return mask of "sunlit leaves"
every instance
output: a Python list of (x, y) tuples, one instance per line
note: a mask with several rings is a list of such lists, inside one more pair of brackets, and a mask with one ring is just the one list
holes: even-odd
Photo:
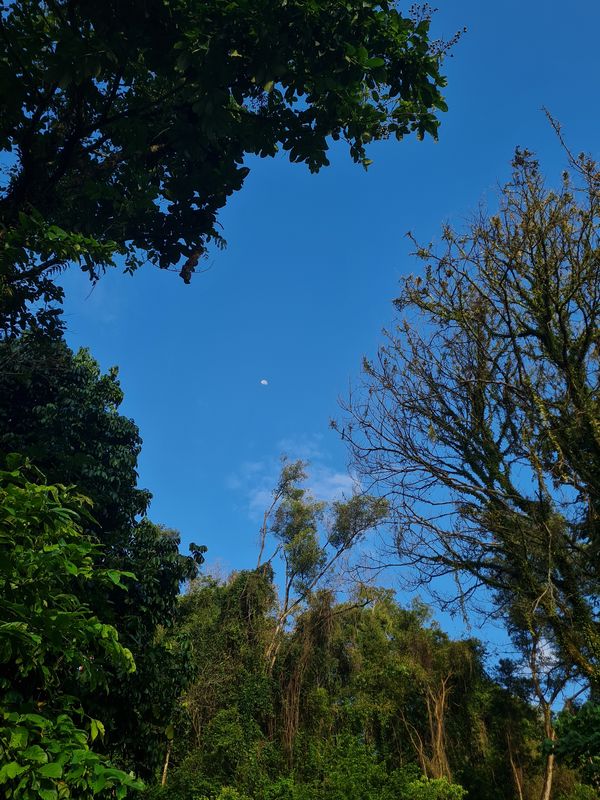
[(45, 484), (40, 473), (14, 456), (9, 461), (9, 469), (0, 472), (0, 665), (0, 783), (5, 797), (15, 800), (46, 800), (76, 796), (85, 799), (101, 794), (123, 798), (130, 789), (143, 788), (133, 777), (111, 767), (103, 756), (90, 750), (90, 744), (105, 732), (101, 720), (90, 719), (90, 733), (84, 731), (85, 715), (77, 695), (107, 685), (107, 667), (122, 676), (136, 669), (130, 651), (123, 647), (114, 628), (99, 621), (77, 594), (87, 582), (122, 584), (122, 592), (134, 576), (111, 574), (93, 566), (98, 549), (82, 532), (81, 523), (89, 514), (89, 500), (62, 486)]

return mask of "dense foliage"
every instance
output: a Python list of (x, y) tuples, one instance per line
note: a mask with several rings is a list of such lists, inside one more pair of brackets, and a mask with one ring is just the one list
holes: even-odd
[[(225, 583), (209, 577), (198, 579), (182, 602), (181, 626), (192, 642), (196, 677), (185, 694), (175, 731), (166, 786), (152, 795), (167, 800), (190, 800), (206, 797), (339, 800), (462, 798), (465, 789), (471, 797), (495, 799), (536, 796), (542, 786), (544, 733), (536, 714), (525, 698), (493, 681), (484, 671), (482, 647), (474, 640), (452, 641), (430, 622), (426, 607), (400, 608), (391, 591), (362, 586), (353, 598), (337, 603), (329, 590), (316, 591), (287, 629), (272, 670), (267, 657), (278, 605), (270, 571), (262, 569), (234, 574)], [(556, 779), (565, 789), (573, 784), (572, 773), (563, 768)]]
[(136, 424), (118, 412), (123, 397), (115, 368), (104, 375), (86, 350), (73, 355), (64, 342), (30, 337), (0, 343), (0, 455), (18, 451), (32, 460), (50, 483), (60, 482), (74, 486), (92, 500), (91, 514), (81, 522), (85, 531), (102, 546), (94, 560), (99, 567), (133, 572), (136, 577), (125, 592), (92, 579), (81, 591), (91, 609), (118, 630), (122, 643), (132, 651), (138, 669), (127, 677), (113, 675), (110, 693), (97, 686), (87, 704), (107, 722), (106, 747), (121, 763), (144, 775), (150, 774), (158, 760), (173, 705), (186, 682), (185, 649), (168, 646), (159, 638), (160, 629), (172, 624), (181, 583), (195, 575), (194, 559), (180, 555), (177, 534), (143, 518), (151, 494), (138, 488), (136, 467), (141, 441)]
[[(25, 800), (55, 800), (127, 793), (140, 787), (133, 774), (146, 778), (150, 797), (160, 800), (460, 800), (467, 795), (489, 800), (547, 797), (550, 785), (561, 800), (593, 797), (597, 758), (594, 706), (566, 715), (555, 728), (550, 699), (535, 686), (556, 684), (556, 663), (545, 676), (504, 660), (494, 679), (487, 674), (482, 646), (474, 640), (453, 641), (432, 624), (425, 606), (400, 607), (391, 591), (360, 585), (339, 598), (334, 591), (357, 546), (390, 511), (389, 501), (361, 494), (327, 504), (314, 499), (306, 487), (307, 464), (285, 461), (261, 526), (256, 570), (234, 573), (227, 581), (196, 577), (184, 597), (178, 597), (180, 583), (195, 576), (195, 561), (178, 554), (178, 536), (142, 517), (150, 495), (137, 487), (136, 463), (141, 441), (135, 424), (118, 413), (122, 396), (115, 370), (104, 375), (86, 350), (74, 355), (63, 342), (27, 336), (1, 343), (0, 393), (0, 450), (16, 464), (31, 457), (43, 468), (3, 472), (2, 571), (5, 586), (0, 604), (0, 653), (3, 665), (0, 779), (7, 794)], [(88, 501), (58, 483), (61, 474), (92, 498)], [(202, 561), (202, 548), (193, 547), (196, 564)], [(532, 640), (530, 630), (522, 649), (525, 656)]]
[(56, 800), (60, 798), (124, 797), (129, 788), (142, 787), (132, 776), (113, 768), (91, 745), (105, 730), (103, 722), (81, 707), (80, 696), (101, 687), (109, 689), (109, 680), (120, 679), (136, 668), (130, 651), (121, 645), (116, 629), (102, 621), (83, 603), (77, 589), (92, 581), (98, 586), (117, 586), (122, 592), (134, 576), (113, 569), (94, 569), (95, 546), (84, 536), (80, 523), (89, 514), (87, 499), (59, 485), (46, 485), (32, 468), (20, 468), (13, 457), (13, 468), (0, 473), (0, 780), (3, 796), (17, 800)]
[(130, 272), (149, 260), (162, 268), (175, 268), (187, 283), (210, 241), (222, 242), (216, 215), (231, 194), (241, 188), (249, 169), (244, 163), (246, 155), (273, 156), (281, 147), (293, 162), (305, 162), (313, 173), (326, 165), (329, 139), (346, 139), (353, 159), (367, 167), (366, 144), (387, 136), (437, 134), (437, 112), (446, 108), (441, 95), (440, 51), (429, 42), (429, 19), (404, 16), (392, 2), (369, 0), (262, 0), (258, 2), (210, 0), (122, 0), (99, 4), (90, 0), (12, 0), (0, 3), (0, 92), (5, 101), (0, 112), (0, 151), (10, 155), (8, 174), (0, 193), (0, 330), (9, 333), (31, 325), (51, 330), (59, 326), (56, 304), (63, 296), (54, 274), (74, 261), (94, 279), (119, 256)]
[(565, 709), (558, 719), (557, 726), (558, 739), (555, 749), (559, 756), (565, 761), (579, 768), (583, 776), (596, 790), (600, 790), (600, 706), (590, 700), (578, 709)]
[[(115, 367), (105, 374), (87, 350), (73, 353), (62, 338), (60, 272), (76, 264), (94, 281), (116, 263), (130, 273), (146, 262), (177, 272), (187, 284), (211, 245), (223, 246), (217, 214), (249, 174), (248, 156), (272, 157), (282, 150), (315, 173), (327, 164), (331, 141), (345, 140), (353, 160), (367, 168), (370, 141), (436, 134), (443, 110), (441, 60), (451, 43), (431, 42), (427, 3), (402, 12), (392, 0), (0, 0), (0, 610), (0, 793), (11, 800), (122, 800), (141, 791), (150, 800), (596, 800), (600, 791), (600, 168), (591, 158), (571, 156), (559, 190), (548, 189), (533, 154), (518, 150), (496, 215), (480, 214), (464, 232), (445, 227), (441, 248), (416, 246), (425, 274), (405, 279), (396, 306), (400, 319), (375, 359), (365, 361), (365, 385), (350, 398), (342, 430), (365, 490), (327, 503), (311, 494), (307, 463), (285, 460), (262, 522), (255, 569), (235, 572), (225, 579), (197, 574), (206, 548), (191, 544), (189, 557), (180, 554), (178, 533), (147, 518), (151, 494), (138, 486), (139, 430), (120, 410), (123, 397)], [(392, 550), (418, 585), (451, 575), (458, 590), (442, 601), (466, 614), (477, 597), (506, 628), (516, 656), (493, 666), (483, 644), (473, 638), (454, 640), (441, 631), (420, 599), (403, 608), (393, 591), (360, 581), (358, 552), (382, 523), (393, 531)]]

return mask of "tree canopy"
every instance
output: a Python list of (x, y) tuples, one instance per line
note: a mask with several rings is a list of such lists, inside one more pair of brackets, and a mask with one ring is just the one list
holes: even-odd
[[(142, 791), (144, 800), (598, 800), (600, 783), (600, 167), (591, 157), (572, 155), (551, 119), (569, 161), (558, 189), (549, 188), (533, 153), (518, 148), (495, 214), (482, 210), (459, 230), (447, 224), (438, 245), (414, 245), (425, 270), (402, 280), (395, 324), (374, 358), (364, 360), (364, 382), (349, 396), (339, 431), (350, 446), (352, 475), (311, 480), (307, 462), (284, 460), (260, 526), (255, 567), (199, 573), (206, 548), (192, 543), (184, 556), (178, 532), (149, 518), (152, 495), (138, 484), (139, 428), (124, 414), (117, 367), (104, 371), (86, 348), (74, 353), (63, 338), (63, 271), (78, 267), (94, 285), (109, 268), (131, 274), (147, 263), (190, 282), (211, 249), (225, 246), (222, 211), (259, 159), (281, 155), (315, 173), (330, 164), (330, 148), (368, 169), (376, 141), (436, 137), (445, 104), (442, 59), (455, 41), (432, 40), (430, 4), (378, 0), (0, 0), (0, 519), (0, 792), (10, 800), (125, 800)], [(513, 650), (498, 662), (479, 639), (446, 635), (419, 596), (401, 597), (369, 575), (368, 553), (390, 533), (393, 562), (412, 589), (427, 586), (447, 611), (484, 611), (503, 623)], [(259, 497), (268, 458), (243, 466)], [(262, 448), (266, 439), (251, 436), (241, 450)]]
[(0, 452), (4, 455), (14, 451), (27, 455), (50, 480), (75, 485), (94, 502), (94, 521), (87, 520), (91, 528), (100, 531), (104, 542), (117, 541), (147, 509), (152, 494), (137, 485), (137, 461), (141, 448), (141, 438), (136, 423), (118, 411), (124, 397), (118, 381), (118, 370), (113, 367), (105, 375), (87, 349), (74, 354), (64, 341), (26, 336), (19, 339), (0, 343)]
[(518, 629), (532, 635), (597, 688), (600, 677), (600, 634), (597, 599), (600, 588), (599, 534), (600, 426), (599, 342), (600, 320), (600, 173), (596, 164), (585, 156), (572, 160), (557, 191), (547, 187), (537, 161), (527, 151), (516, 151), (512, 180), (503, 188), (497, 215), (479, 214), (463, 233), (445, 227), (441, 248), (420, 247), (416, 255), (426, 264), (424, 274), (406, 278), (396, 304), (400, 319), (375, 358), (364, 363), (364, 390), (358, 390), (347, 403), (348, 417), (339, 427), (351, 448), (357, 470), (381, 488), (394, 510), (397, 524), (396, 548), (426, 580), (443, 575), (457, 575), (462, 601), (482, 585), (492, 592), (496, 611)]
[(427, 608), (416, 601), (411, 609), (400, 607), (392, 591), (364, 586), (339, 603), (327, 589), (316, 590), (287, 626), (272, 666), (269, 657), (278, 604), (273, 576), (262, 568), (231, 574), (227, 581), (201, 576), (182, 600), (181, 630), (189, 634), (196, 674), (186, 692), (175, 725), (168, 779), (152, 796), (166, 800), (190, 800), (195, 797), (285, 800), (456, 800), (466, 795), (493, 800), (514, 798), (520, 785), (535, 796), (542, 770), (541, 731), (533, 711), (526, 702), (490, 679), (484, 671), (482, 647), (474, 640), (453, 641), (431, 622)]
[(116, 629), (94, 615), (75, 588), (89, 582), (120, 587), (123, 592), (132, 575), (115, 570), (94, 569), (95, 546), (84, 535), (80, 523), (89, 513), (89, 500), (62, 486), (44, 484), (38, 471), (12, 457), (8, 470), (0, 471), (0, 785), (5, 796), (19, 800), (55, 800), (60, 797), (124, 797), (130, 789), (142, 788), (140, 782), (109, 764), (103, 756), (91, 748), (94, 741), (105, 734), (104, 724), (81, 707), (82, 685), (88, 692), (104, 685), (108, 689), (109, 676), (123, 677), (136, 669), (131, 652), (120, 643)]
[[(49, 482), (75, 486), (92, 501), (90, 514), (80, 521), (84, 532), (101, 547), (92, 554), (97, 567), (128, 571), (136, 576), (128, 585), (128, 592), (92, 578), (79, 590), (79, 595), (95, 613), (118, 630), (122, 643), (132, 651), (138, 667), (134, 674), (114, 678), (110, 693), (98, 686), (85, 703), (108, 724), (105, 747), (129, 769), (134, 766), (140, 775), (150, 774), (159, 756), (172, 707), (187, 679), (185, 650), (168, 649), (156, 634), (173, 623), (181, 584), (196, 574), (194, 558), (180, 554), (178, 533), (153, 523), (145, 515), (151, 494), (137, 486), (137, 460), (142, 443), (136, 424), (118, 411), (124, 397), (114, 368), (103, 374), (98, 364), (85, 349), (74, 354), (63, 341), (27, 336), (0, 344), (0, 458), (17, 451), (34, 462)], [(196, 561), (202, 561), (201, 548), (196, 548)], [(153, 693), (155, 702), (147, 702)]]
[(15, 0), (0, 5), (0, 92), (5, 99), (0, 114), (0, 147), (8, 164), (0, 193), (0, 328), (7, 334), (31, 325), (50, 330), (59, 326), (56, 305), (63, 295), (54, 275), (74, 261), (94, 279), (119, 257), (129, 271), (148, 261), (166, 269), (176, 269), (187, 283), (210, 242), (223, 243), (216, 216), (230, 195), (241, 188), (248, 171), (245, 155), (273, 156), (280, 148), (314, 172), (326, 165), (329, 139), (346, 139), (353, 159), (367, 167), (366, 144), (390, 136), (438, 134), (437, 112), (447, 108), (441, 95), (440, 49), (430, 42), (428, 16), (402, 15), (393, 2), (369, 0), (262, 0), (258, 2), (210, 0), (131, 0), (99, 4), (88, 0)]

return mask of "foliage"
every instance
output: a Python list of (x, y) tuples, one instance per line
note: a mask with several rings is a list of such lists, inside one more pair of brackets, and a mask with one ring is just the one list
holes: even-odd
[[(86, 350), (74, 354), (63, 341), (43, 339), (31, 336), (0, 343), (0, 454), (18, 450), (40, 467), (49, 482), (72, 484), (93, 501), (93, 511), (80, 521), (86, 532), (102, 545), (93, 558), (103, 567), (135, 573), (126, 593), (93, 577), (82, 589), (84, 599), (98, 616), (118, 629), (122, 643), (132, 651), (138, 670), (125, 677), (112, 674), (110, 693), (97, 686), (86, 700), (92, 713), (105, 719), (108, 732), (104, 746), (119, 763), (149, 778), (164, 753), (164, 732), (176, 702), (188, 679), (186, 643), (165, 641), (159, 631), (172, 625), (181, 582), (196, 575), (194, 559), (179, 554), (177, 533), (143, 519), (151, 494), (137, 487), (137, 459), (142, 442), (136, 424), (118, 411), (123, 398), (115, 367), (105, 374)], [(202, 561), (201, 548), (196, 548), (196, 560)]]
[(272, 572), (264, 568), (236, 573), (224, 582), (205, 576), (196, 580), (182, 600), (179, 629), (190, 641), (196, 673), (175, 722), (175, 735), (166, 787), (151, 794), (165, 800), (194, 800), (199, 797), (215, 798), (224, 786), (255, 800), (387, 800), (462, 796), (459, 784), (482, 800), (511, 800), (515, 795), (513, 768), (537, 777), (541, 759), (535, 754), (540, 742), (535, 713), (523, 701), (491, 681), (483, 672), (481, 648), (475, 641), (452, 641), (430, 622), (426, 608), (417, 602), (412, 610), (399, 607), (390, 590), (362, 587), (353, 598), (338, 603), (330, 590), (314, 590), (286, 627), (274, 663), (270, 664), (268, 646), (278, 619)]
[(47, 485), (28, 466), (19, 467), (15, 457), (11, 466), (0, 474), (0, 779), (5, 796), (19, 800), (55, 800), (72, 796), (83, 798), (98, 796), (126, 797), (128, 790), (142, 787), (132, 776), (114, 768), (89, 745), (104, 734), (104, 723), (88, 716), (80, 706), (81, 693), (108, 684), (107, 666), (111, 665), (114, 674), (125, 676), (136, 668), (130, 651), (121, 645), (116, 629), (100, 621), (82, 601), (75, 588), (92, 582), (119, 587), (122, 592), (134, 575), (110, 569), (94, 570), (97, 547), (82, 534), (81, 521), (88, 513), (89, 500), (60, 485)]
[(600, 706), (591, 702), (587, 702), (574, 713), (565, 710), (559, 717), (556, 725), (557, 733), (557, 741), (553, 746), (558, 758), (580, 769), (582, 775), (588, 784), (592, 784), (596, 790), (600, 789)]
[(574, 788), (567, 793), (569, 794), (563, 794), (559, 796), (559, 800), (597, 800), (598, 796), (597, 790), (588, 785), (580, 784), (576, 784)]
[(117, 542), (123, 529), (130, 529), (138, 516), (145, 513), (151, 497), (150, 493), (137, 487), (137, 461), (141, 448), (141, 438), (136, 424), (118, 411), (124, 397), (118, 381), (118, 370), (114, 366), (105, 375), (87, 349), (74, 354), (62, 340), (53, 340), (25, 335), (20, 339), (0, 342), (0, 453), (19, 452), (26, 454), (51, 481), (77, 485), (80, 491), (93, 500), (96, 525), (87, 520), (92, 530), (100, 532), (107, 545)]
[(418, 249), (417, 256), (426, 263), (424, 275), (406, 279), (396, 305), (401, 318), (374, 360), (365, 362), (364, 388), (347, 402), (348, 420), (338, 427), (351, 446), (356, 468), (390, 498), (397, 523), (396, 548), (426, 581), (450, 573), (459, 574), (463, 604), (481, 585), (490, 590), (504, 619), (527, 636), (530, 646), (553, 651), (562, 667), (597, 685), (600, 678), (600, 631), (598, 627), (600, 483), (600, 402), (598, 332), (600, 328), (600, 271), (597, 253), (600, 228), (600, 173), (596, 164), (585, 157), (573, 159), (559, 189), (548, 189), (535, 159), (526, 151), (516, 151), (512, 180), (502, 189), (499, 212), (489, 217), (481, 213), (463, 233), (445, 227), (440, 251), (431, 246)]
[(275, 542), (275, 547), (264, 563), (270, 567), (278, 558), (283, 564), (283, 589), (272, 638), (267, 650), (267, 661), (272, 668), (281, 642), (281, 636), (290, 617), (301, 610), (314, 591), (332, 579), (334, 570), (356, 545), (386, 517), (388, 509), (387, 500), (362, 493), (355, 493), (349, 498), (328, 503), (315, 500), (304, 484), (308, 478), (306, 461), (289, 462), (284, 456), (280, 477), (272, 495), (272, 502), (264, 514), (258, 563), (258, 567), (262, 566), (266, 543), (270, 533)]
[(130, 272), (148, 260), (164, 269), (175, 268), (188, 283), (210, 241), (222, 243), (216, 215), (231, 194), (241, 188), (250, 168), (244, 165), (245, 155), (273, 156), (280, 148), (314, 172), (329, 163), (326, 155), (330, 138), (347, 140), (353, 160), (367, 166), (366, 144), (390, 136), (437, 134), (437, 112), (447, 109), (441, 95), (440, 50), (430, 42), (428, 16), (403, 16), (389, 0), (268, 0), (224, 3), (219, 0), (130, 0), (110, 3), (22, 0), (1, 3), (0, 92), (5, 99), (0, 116), (0, 149), (9, 156), (9, 170), (0, 197), (0, 329), (10, 334), (31, 326), (53, 331), (60, 326), (56, 304), (63, 295), (53, 276), (73, 261), (94, 280), (120, 257)]
[(460, 786), (455, 784), (451, 784), (445, 779), (437, 779), (431, 780), (422, 778), (417, 781), (413, 781), (408, 785), (406, 793), (406, 800), (462, 800), (466, 794), (465, 790)]

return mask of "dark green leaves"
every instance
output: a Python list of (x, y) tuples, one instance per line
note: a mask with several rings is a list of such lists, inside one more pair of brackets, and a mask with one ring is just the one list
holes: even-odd
[[(163, 755), (163, 732), (186, 679), (185, 653), (167, 652), (155, 632), (172, 624), (180, 583), (192, 577), (204, 557), (205, 547), (196, 544), (191, 557), (180, 555), (178, 534), (142, 519), (150, 494), (137, 487), (137, 458), (142, 443), (135, 423), (118, 411), (123, 397), (115, 367), (104, 373), (86, 350), (74, 355), (63, 342), (28, 336), (0, 344), (0, 360), (13, 366), (0, 375), (0, 453), (19, 451), (33, 460), (50, 482), (75, 485), (94, 502), (77, 510), (87, 533), (103, 546), (90, 551), (91, 580), (85, 582), (83, 600), (98, 618), (95, 636), (105, 644), (110, 644), (110, 624), (119, 631), (119, 642), (132, 651), (138, 670), (128, 675), (113, 667), (108, 669), (110, 692), (95, 686), (86, 666), (78, 686), (89, 714), (104, 721), (110, 733), (103, 745), (130, 768), (149, 775)], [(78, 580), (79, 562), (55, 542), (46, 542), (43, 549), (46, 561), (58, 560), (71, 578)], [(18, 621), (11, 623), (10, 634), (0, 638), (0, 657), (27, 635)], [(53, 635), (65, 635), (71, 621), (66, 611), (55, 614), (52, 624)], [(56, 504), (51, 513), (68, 524), (74, 511)], [(11, 462), (18, 467), (18, 457)]]
[(54, 332), (60, 325), (55, 306), (63, 297), (54, 275), (75, 262), (95, 280), (119, 259), (130, 272), (148, 261), (178, 271), (187, 282), (210, 243), (222, 245), (217, 218), (228, 197), (242, 187), (248, 169), (242, 166), (247, 153), (272, 156), (280, 149), (315, 172), (328, 164), (327, 151), (331, 138), (347, 140), (353, 160), (366, 166), (366, 144), (388, 136), (437, 134), (437, 112), (446, 109), (441, 94), (440, 56), (430, 46), (428, 23), (402, 16), (394, 7), (369, 0), (262, 0), (253, 3), (188, 0), (108, 3), (24, 0), (7, 5), (2, 18), (4, 50), (0, 60), (0, 88), (6, 101), (0, 113), (0, 147), (14, 159), (0, 199), (0, 331), (10, 334), (31, 326)]

